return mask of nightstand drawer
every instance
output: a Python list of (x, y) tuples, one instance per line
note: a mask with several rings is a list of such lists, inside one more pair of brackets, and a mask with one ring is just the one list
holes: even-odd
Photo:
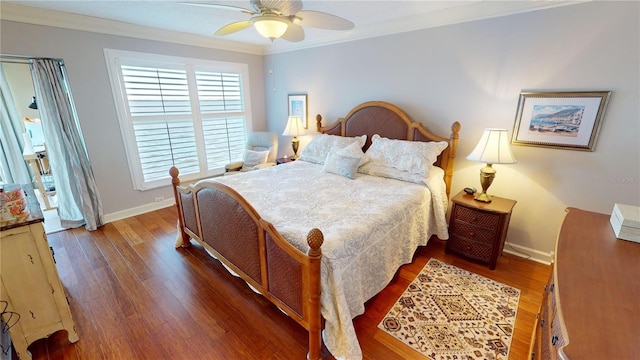
[(455, 220), (452, 229), (452, 233), (466, 238), (475, 241), (479, 242), (493, 246), (496, 236), (496, 231), (486, 229), (478, 226), (471, 225), (468, 223)]
[(469, 240), (465, 238), (458, 236), (454, 235), (448, 240), (447, 245), (450, 250), (463, 254), (470, 257), (478, 259), (484, 261), (490, 261), (492, 256), (493, 246), (486, 244)]
[(500, 221), (500, 215), (484, 212), (479, 211), (462, 206), (457, 206), (456, 209), (455, 219), (461, 221), (478, 226), (483, 227), (487, 229), (494, 230), (498, 229)]

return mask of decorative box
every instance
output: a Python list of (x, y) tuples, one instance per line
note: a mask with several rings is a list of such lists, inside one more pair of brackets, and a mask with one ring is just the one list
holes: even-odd
[(619, 239), (627, 240), (640, 243), (640, 207), (638, 206), (620, 204), (616, 203), (614, 205), (610, 220), (612, 226), (616, 236)]
[(22, 221), (29, 215), (29, 210), (27, 206), (27, 202), (26, 195), (20, 187), (9, 191), (0, 191), (0, 224), (3, 226)]

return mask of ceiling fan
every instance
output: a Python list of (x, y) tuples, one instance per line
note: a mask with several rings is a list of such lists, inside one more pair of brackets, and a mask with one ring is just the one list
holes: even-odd
[(253, 26), (263, 36), (272, 40), (280, 38), (293, 42), (303, 41), (305, 37), (303, 26), (332, 30), (349, 30), (355, 27), (353, 23), (343, 18), (323, 12), (308, 10), (303, 10), (302, 0), (250, 0), (251, 6), (253, 10), (229, 5), (204, 2), (188, 1), (180, 1), (184, 4), (218, 8), (243, 12), (252, 16), (249, 20), (234, 22), (222, 27), (216, 31), (215, 35), (228, 35)]

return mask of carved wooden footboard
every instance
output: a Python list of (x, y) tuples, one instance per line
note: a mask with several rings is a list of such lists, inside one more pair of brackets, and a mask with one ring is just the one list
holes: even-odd
[(321, 246), (324, 240), (322, 232), (317, 229), (312, 229), (307, 236), (307, 242), (310, 248), (306, 255), (287, 242), (270, 223), (261, 218), (257, 212), (243, 197), (230, 187), (216, 182), (202, 182), (187, 186), (180, 185), (178, 168), (172, 167), (170, 172), (179, 218), (178, 240), (175, 247), (185, 247), (190, 245), (189, 239), (194, 239), (210, 253), (288, 315), (309, 331), (309, 359), (320, 359), (321, 343), (320, 278)]

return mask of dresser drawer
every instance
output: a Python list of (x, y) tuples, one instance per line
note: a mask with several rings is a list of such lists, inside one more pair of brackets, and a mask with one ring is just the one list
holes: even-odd
[(496, 235), (495, 231), (472, 225), (464, 222), (458, 221), (454, 221), (452, 229), (452, 233), (466, 238), (473, 241), (477, 241), (491, 246), (495, 243)]
[(491, 245), (469, 240), (463, 237), (457, 236), (454, 233), (448, 241), (447, 246), (449, 250), (457, 252), (473, 258), (475, 258), (484, 261), (490, 261), (492, 256), (493, 246)]
[(562, 330), (562, 326), (559, 313), (556, 311), (553, 318), (551, 326), (551, 338), (549, 339), (551, 346), (554, 350), (554, 353), (557, 353), (559, 348), (561, 348), (565, 343)]
[(497, 230), (499, 226), (500, 222), (500, 215), (484, 212), (479, 211), (462, 206), (456, 206), (455, 213), (455, 219), (464, 222), (477, 226), (492, 230)]

